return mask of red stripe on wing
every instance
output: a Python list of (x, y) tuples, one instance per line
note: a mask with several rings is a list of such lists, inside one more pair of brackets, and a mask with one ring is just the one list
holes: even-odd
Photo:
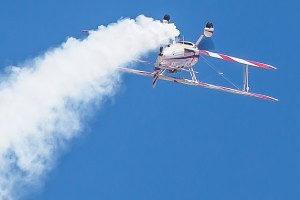
[(229, 56), (221, 54), (217, 54), (219, 55), (224, 59), (226, 60), (235, 62), (236, 61)]
[(217, 53), (204, 50), (199, 50), (201, 54), (212, 57), (226, 60), (234, 62), (242, 63), (243, 64), (247, 64), (249, 65), (258, 67), (268, 69), (276, 69), (275, 67), (268, 64), (263, 63), (255, 61), (248, 60), (231, 56), (222, 54), (221, 53)]

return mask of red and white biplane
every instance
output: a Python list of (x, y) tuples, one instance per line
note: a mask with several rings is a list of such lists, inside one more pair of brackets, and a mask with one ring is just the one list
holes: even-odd
[[(249, 66), (267, 69), (277, 69), (270, 65), (254, 61), (239, 58), (209, 51), (202, 49), (200, 43), (205, 37), (210, 38), (214, 32), (214, 28), (212, 23), (208, 22), (205, 27), (203, 33), (195, 43), (187, 41), (181, 40), (175, 41), (163, 47), (161, 47), (155, 63), (151, 63), (146, 61), (140, 60), (135, 61), (155, 66), (153, 72), (144, 71), (123, 67), (119, 68), (123, 71), (139, 75), (145, 76), (149, 76), (153, 78), (152, 83), (154, 88), (158, 79), (195, 86), (199, 86), (212, 89), (243, 95), (255, 97), (263, 99), (277, 101), (278, 99), (262, 94), (254, 93), (249, 91), (249, 84), (248, 80), (249, 72)], [(244, 65), (244, 84), (243, 89), (237, 89), (206, 83), (197, 79), (196, 75), (197, 71), (194, 71), (193, 66), (199, 61), (200, 55), (212, 57), (240, 63)], [(184, 72), (184, 71), (190, 73), (190, 79), (177, 77), (170, 75), (172, 74)], [(170, 23), (170, 15), (165, 15), (162, 22), (165, 23)]]

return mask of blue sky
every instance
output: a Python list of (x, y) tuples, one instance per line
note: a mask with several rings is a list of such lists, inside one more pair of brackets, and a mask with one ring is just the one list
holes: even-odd
[[(25, 198), (29, 200), (72, 199), (104, 199), (108, 200), (163, 199), (207, 199), (211, 200), (222, 199), (300, 199), (300, 169), (299, 146), (300, 138), (298, 81), (299, 75), (298, 58), (297, 54), (300, 46), (299, 33), (299, 1), (265, 1), (191, 1), (185, 2), (163, 1), (110, 1), (104, 2), (88, 0), (60, 1), (56, 0), (44, 2), (29, 0), (25, 2), (13, 0), (2, 2), (0, 20), (1, 30), (0, 65), (3, 72), (6, 66), (20, 63), (62, 43), (68, 36), (83, 37), (81, 30), (113, 22), (122, 17), (135, 17), (140, 14), (160, 19), (165, 13), (169, 14), (187, 40), (195, 41), (198, 37), (207, 21), (213, 21), (215, 28), (214, 40), (215, 44), (214, 51), (268, 63), (278, 67), (277, 71), (262, 70), (251, 68), (250, 86), (253, 91), (264, 93), (279, 98), (280, 102), (272, 102), (205, 89), (169, 83), (160, 81), (154, 91), (151, 85), (151, 79), (129, 75), (125, 75), (118, 93), (109, 100), (84, 123), (85, 129), (82, 135), (70, 144), (67, 151), (60, 157), (54, 170), (48, 174), (43, 189), (34, 192)], [(196, 67), (201, 79), (214, 83), (223, 83), (201, 60)], [(235, 81), (240, 81), (236, 76), (241, 70), (239, 65), (209, 59), (229, 76), (233, 74)], [(154, 62), (155, 53), (147, 58)]]

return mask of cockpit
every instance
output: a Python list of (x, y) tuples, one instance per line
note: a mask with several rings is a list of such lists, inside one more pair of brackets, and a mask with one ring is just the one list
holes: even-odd
[(191, 42), (183, 41), (179, 41), (176, 43), (188, 45), (190, 46), (194, 46), (195, 45)]

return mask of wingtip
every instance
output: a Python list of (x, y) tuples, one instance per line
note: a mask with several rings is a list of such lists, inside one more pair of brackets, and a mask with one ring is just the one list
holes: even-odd
[(265, 96), (268, 98), (265, 98), (265, 99), (273, 101), (279, 101), (279, 99), (269, 96)]

